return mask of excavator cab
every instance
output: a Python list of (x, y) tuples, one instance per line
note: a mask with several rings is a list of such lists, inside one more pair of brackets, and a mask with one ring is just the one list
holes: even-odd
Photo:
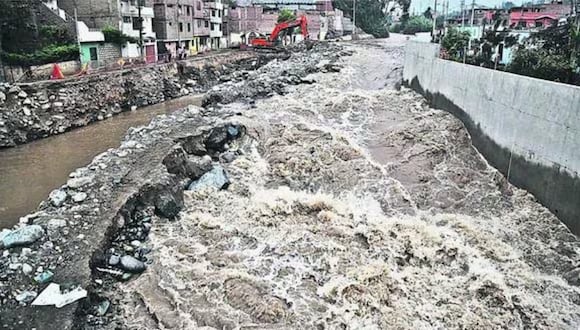
[(284, 22), (277, 24), (272, 32), (269, 37), (262, 38), (256, 38), (251, 40), (251, 46), (259, 48), (273, 48), (277, 46), (281, 43), (281, 39), (279, 37), (285, 35), (293, 29), (300, 26), (301, 32), (305, 39), (308, 39), (307, 19), (306, 16), (302, 16), (297, 19), (293, 21)]

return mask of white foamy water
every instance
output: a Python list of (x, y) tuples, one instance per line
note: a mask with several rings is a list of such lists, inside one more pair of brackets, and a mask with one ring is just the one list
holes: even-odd
[(226, 191), (186, 192), (186, 207), (179, 222), (157, 221), (149, 238), (154, 262), (143, 275), (123, 285), (120, 322), (129, 329), (493, 329), (577, 329), (580, 322), (580, 291), (560, 276), (578, 263), (578, 244), (576, 238), (529, 194), (512, 186), (473, 149), (468, 135), (460, 122), (445, 112), (429, 109), (420, 96), (408, 90), (396, 91), (391, 88), (402, 57), (399, 39), (348, 46), (356, 50), (354, 56), (342, 59), (345, 66), (341, 73), (314, 74), (317, 84), (296, 86), (289, 94), (257, 102), (254, 108), (239, 104), (228, 105), (223, 111), (244, 114), (233, 119), (247, 126), (249, 136), (230, 146), (243, 152), (233, 163), (224, 165), (232, 182)]

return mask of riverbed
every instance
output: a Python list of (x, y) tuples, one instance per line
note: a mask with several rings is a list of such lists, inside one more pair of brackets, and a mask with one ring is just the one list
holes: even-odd
[(9, 228), (18, 222), (19, 218), (34, 211), (40, 202), (44, 200), (53, 189), (57, 188), (66, 182), (70, 173), (77, 168), (87, 165), (94, 157), (110, 148), (118, 147), (122, 138), (129, 128), (147, 124), (154, 117), (161, 114), (167, 114), (191, 104), (200, 106), (203, 95), (192, 95), (141, 108), (135, 111), (124, 112), (102, 121), (55, 136), (50, 137), (7, 149), (0, 150), (0, 228)]

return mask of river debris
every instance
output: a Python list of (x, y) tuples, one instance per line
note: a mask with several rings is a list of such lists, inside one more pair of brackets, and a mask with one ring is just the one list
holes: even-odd
[(37, 306), (47, 306), (54, 305), (57, 309), (65, 306), (76, 301), (87, 297), (87, 291), (79, 287), (72, 289), (63, 292), (60, 285), (55, 283), (50, 283), (36, 298), (32, 303), (32, 305)]

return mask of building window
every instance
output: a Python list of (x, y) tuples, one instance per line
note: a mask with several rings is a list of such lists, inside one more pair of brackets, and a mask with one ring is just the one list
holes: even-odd
[(187, 24), (188, 28), (188, 32), (191, 32), (191, 23), (189, 23)]
[(219, 10), (217, 11), (218, 17), (221, 17), (221, 10)]
[(183, 32), (183, 23), (180, 22), (179, 25), (179, 31), (182, 32)]
[(172, 4), (168, 4), (167, 7), (168, 8), (173, 8), (173, 5)]
[(172, 26), (172, 22), (169, 22), (168, 25), (171, 26)]
[(212, 10), (211, 13), (211, 15), (212, 17), (216, 17), (216, 10)]
[(204, 25), (206, 29), (207, 28), (209, 27), (209, 22), (208, 21), (204, 21)]
[(90, 60), (93, 61), (97, 61), (98, 59), (97, 52), (97, 48), (95, 47), (90, 47), (89, 50), (90, 56)]
[(211, 23), (211, 30), (214, 31), (215, 29), (215, 24), (213, 23)]
[(218, 26), (218, 31), (222, 31), (222, 25), (220, 24), (216, 25)]
[(200, 11), (201, 11), (201, 1), (198, 1), (197, 4), (197, 10)]
[(131, 23), (131, 17), (127, 16), (123, 16), (123, 23)]
[(197, 27), (200, 28), (201, 28), (201, 20), (197, 20)]
[(133, 19), (133, 30), (140, 30), (141, 26), (141, 22), (143, 19), (144, 18), (135, 17), (137, 18)]
[(191, 8), (190, 6), (186, 6), (186, 8), (187, 16), (191, 16)]

